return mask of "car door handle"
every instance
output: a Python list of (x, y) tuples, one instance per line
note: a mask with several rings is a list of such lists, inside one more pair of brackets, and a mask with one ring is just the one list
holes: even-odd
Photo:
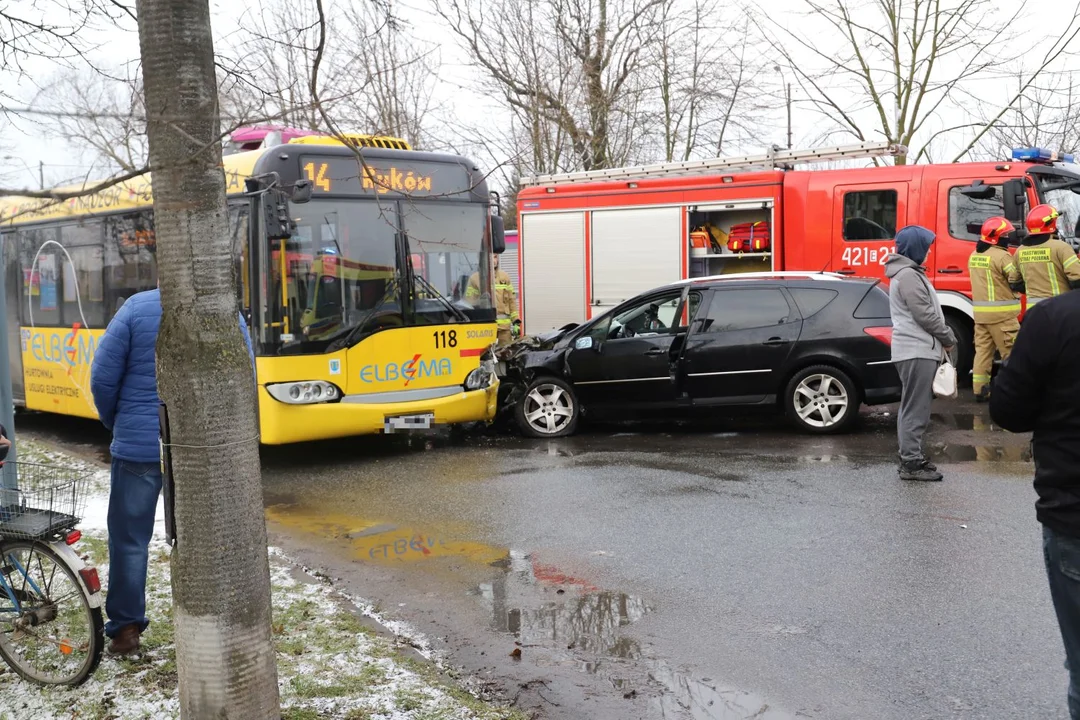
[(647, 356), (653, 356), (666, 355), (667, 351), (663, 349), (659, 348), (652, 348), (643, 353)]
[(846, 275), (856, 275), (856, 270), (848, 268), (842, 268), (844, 269), (836, 270), (837, 274)]
[(964, 271), (960, 268), (955, 266), (951, 266), (936, 271), (941, 274), (960, 274)]
[(790, 343), (790, 341), (779, 337), (773, 337), (762, 343), (767, 346), (778, 346), (785, 345)]

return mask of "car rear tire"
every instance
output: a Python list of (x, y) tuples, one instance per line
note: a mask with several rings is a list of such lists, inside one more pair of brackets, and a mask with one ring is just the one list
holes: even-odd
[(533, 381), (525, 391), (522, 398), (516, 405), (514, 415), (520, 431), (527, 437), (540, 438), (556, 438), (570, 435), (575, 432), (580, 418), (580, 404), (571, 386), (561, 379), (551, 376), (541, 376)]
[(846, 373), (835, 367), (824, 365), (814, 365), (802, 369), (793, 376), (785, 388), (784, 405), (787, 416), (803, 431), (818, 434), (832, 434), (844, 432), (850, 428), (857, 418), (860, 404), (860, 396), (854, 383)]

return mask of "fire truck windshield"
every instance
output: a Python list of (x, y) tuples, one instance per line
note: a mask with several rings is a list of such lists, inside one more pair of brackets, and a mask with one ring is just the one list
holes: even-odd
[[(1044, 201), (1054, 206), (1059, 212), (1061, 216), (1058, 221), (1058, 233), (1061, 238), (1074, 245), (1078, 242), (1076, 231), (1077, 223), (1080, 218), (1080, 196), (1073, 189), (1065, 188), (1057, 188), (1044, 191)], [(1072, 186), (1079, 191), (1080, 186)], [(1076, 182), (1080, 182), (1079, 177)]]
[(1075, 246), (1080, 242), (1077, 231), (1077, 225), (1080, 220), (1080, 175), (1073, 171), (1071, 167), (1055, 166), (1051, 168), (1031, 168), (1030, 176), (1035, 182), (1042, 202), (1053, 205), (1061, 214), (1057, 224), (1059, 237)]

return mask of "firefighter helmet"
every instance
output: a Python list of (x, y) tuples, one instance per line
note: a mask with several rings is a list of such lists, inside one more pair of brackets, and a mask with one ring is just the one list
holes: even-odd
[(1016, 231), (1014, 227), (1005, 217), (995, 216), (986, 220), (982, 226), (980, 234), (980, 240), (985, 243), (996, 246), (1006, 244), (1005, 239)]
[(1057, 220), (1060, 215), (1056, 208), (1048, 204), (1040, 204), (1031, 209), (1026, 218), (1026, 226), (1027, 230), (1030, 235), (1046, 235), (1055, 233), (1057, 229)]

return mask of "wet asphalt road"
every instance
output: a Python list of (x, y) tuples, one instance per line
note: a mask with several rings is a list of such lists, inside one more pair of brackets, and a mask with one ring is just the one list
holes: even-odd
[(938, 402), (929, 445), (947, 480), (937, 485), (905, 484), (896, 478), (893, 416), (869, 412), (856, 434), (832, 438), (801, 436), (768, 419), (733, 419), (708, 426), (632, 426), (593, 428), (577, 438), (543, 442), (498, 435), (460, 440), (371, 438), (265, 450), (265, 492), (272, 539), (307, 564), (323, 568), (347, 591), (375, 601), (386, 614), (410, 621), (454, 661), (544, 718), (842, 719), (1065, 718), (1064, 656), (1045, 585), (1027, 440), (992, 428), (981, 405)]

